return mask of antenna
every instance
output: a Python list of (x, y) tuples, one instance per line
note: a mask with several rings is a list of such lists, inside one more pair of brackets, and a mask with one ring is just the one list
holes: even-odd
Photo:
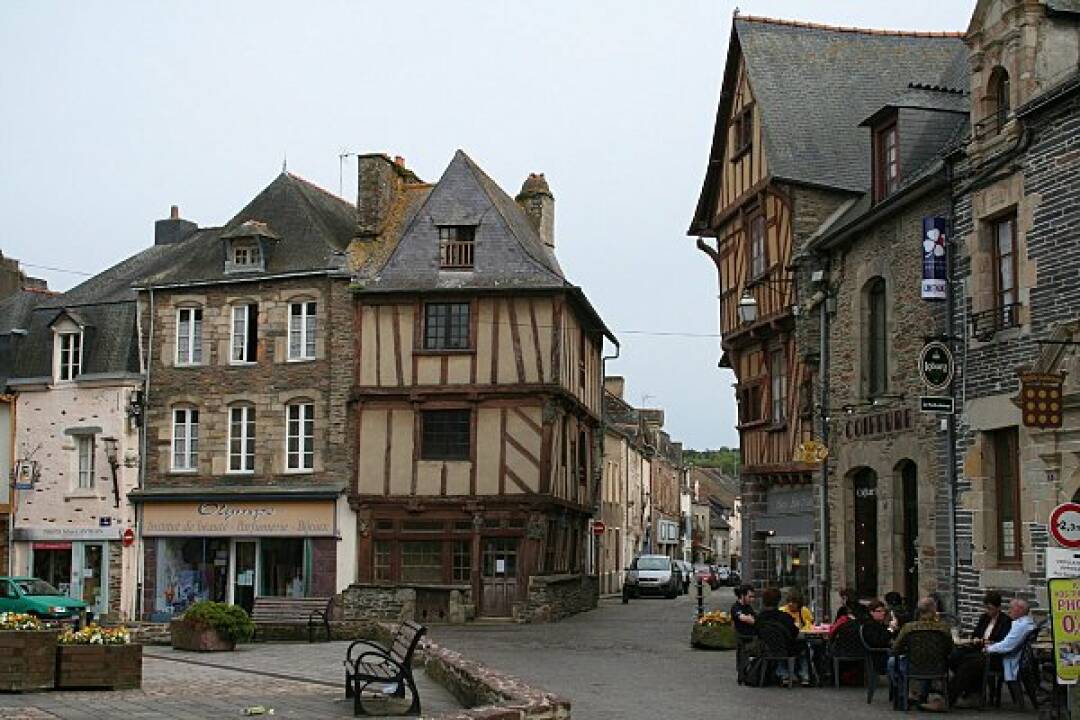
[(356, 157), (357, 153), (348, 151), (347, 148), (342, 148), (342, 150), (339, 154), (339, 197), (343, 197), (343, 168), (344, 160), (348, 157)]

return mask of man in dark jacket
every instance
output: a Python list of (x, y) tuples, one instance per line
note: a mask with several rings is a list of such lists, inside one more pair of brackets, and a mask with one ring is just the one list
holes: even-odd
[[(777, 588), (768, 588), (762, 592), (762, 611), (757, 616), (754, 624), (758, 635), (765, 643), (786, 642), (786, 648), (770, 647), (770, 650), (782, 650), (788, 655), (797, 657), (796, 671), (802, 684), (809, 685), (809, 666), (805, 650), (801, 648), (798, 640), (799, 632), (791, 615), (779, 609), (781, 594)], [(777, 662), (776, 669), (777, 677), (781, 684), (788, 685), (792, 683), (786, 666)]]
[[(981, 649), (986, 645), (997, 642), (1005, 638), (1012, 626), (1012, 620), (1002, 609), (1003, 598), (999, 592), (990, 590), (984, 596), (984, 612), (980, 617), (972, 634), (972, 644), (957, 649), (950, 658), (950, 666), (956, 676), (950, 686), (951, 704), (958, 707), (975, 707), (979, 705), (987, 659)], [(1001, 662), (995, 658), (989, 662)]]

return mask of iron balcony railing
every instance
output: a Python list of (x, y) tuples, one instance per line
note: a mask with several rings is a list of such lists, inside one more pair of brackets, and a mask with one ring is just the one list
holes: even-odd
[(1019, 327), (1020, 303), (1011, 303), (1013, 304), (1002, 305), (985, 311), (974, 313), (970, 316), (971, 336), (977, 340), (985, 342), (993, 338), (998, 332), (1015, 327)]

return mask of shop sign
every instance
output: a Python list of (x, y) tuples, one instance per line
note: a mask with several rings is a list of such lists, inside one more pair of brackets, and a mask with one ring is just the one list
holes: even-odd
[(932, 390), (941, 391), (947, 390), (953, 378), (955, 370), (953, 352), (946, 343), (938, 340), (934, 340), (926, 343), (921, 351), (919, 359), (919, 373), (926, 386)]
[(923, 300), (947, 300), (948, 286), (947, 247), (947, 223), (944, 218), (934, 217), (923, 218), (923, 229), (922, 248), (923, 262), (921, 296)]
[(1055, 669), (1059, 682), (1066, 684), (1075, 684), (1080, 677), (1080, 579), (1076, 578), (1062, 579), (1049, 579), (1048, 590), (1052, 622)]
[(1062, 427), (1062, 395), (1064, 380), (1064, 373), (1045, 373), (1019, 372), (1021, 384), (1020, 397), (1022, 419), (1024, 426), (1040, 429), (1056, 429)]
[(68, 527), (26, 527), (13, 529), (13, 540), (18, 541), (42, 542), (97, 541), (106, 541), (117, 540), (121, 537), (118, 528), (106, 528), (96, 527), (90, 528)]
[(1080, 552), (1071, 549), (1047, 547), (1045, 551), (1045, 578), (1080, 578)]
[(949, 396), (920, 396), (920, 410), (925, 413), (940, 414), (953, 414), (955, 411), (955, 406), (954, 399)]
[(144, 536), (181, 536), (214, 537), (251, 536), (261, 537), (280, 536), (331, 536), (335, 534), (335, 504), (331, 501), (286, 501), (282, 502), (236, 501), (216, 501), (147, 503), (144, 509), (143, 532)]
[(1063, 548), (1080, 548), (1080, 503), (1067, 502), (1059, 505), (1051, 512), (1049, 527), (1051, 535)]
[(907, 408), (865, 415), (847, 419), (844, 424), (843, 431), (845, 439), (849, 440), (868, 439), (873, 437), (906, 430), (910, 430), (912, 426), (911, 411)]

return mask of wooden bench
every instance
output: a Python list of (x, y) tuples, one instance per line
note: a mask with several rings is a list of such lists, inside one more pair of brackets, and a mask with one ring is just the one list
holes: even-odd
[(419, 716), (421, 710), (420, 701), (412, 671), (412, 658), (421, 638), (427, 632), (425, 627), (413, 621), (404, 621), (398, 627), (388, 649), (372, 641), (358, 640), (350, 644), (344, 661), (345, 671), (345, 690), (346, 698), (352, 697), (354, 701), (354, 715), (368, 715), (362, 704), (362, 695), (371, 684), (378, 683), (382, 686), (376, 695), (405, 698), (406, 684), (412, 695), (412, 700), (406, 714)]
[(334, 597), (310, 598), (263, 597), (255, 597), (251, 618), (256, 627), (256, 635), (264, 626), (283, 625), (307, 625), (309, 642), (314, 642), (315, 628), (321, 624), (325, 631), (327, 642), (331, 639), (329, 623)]

